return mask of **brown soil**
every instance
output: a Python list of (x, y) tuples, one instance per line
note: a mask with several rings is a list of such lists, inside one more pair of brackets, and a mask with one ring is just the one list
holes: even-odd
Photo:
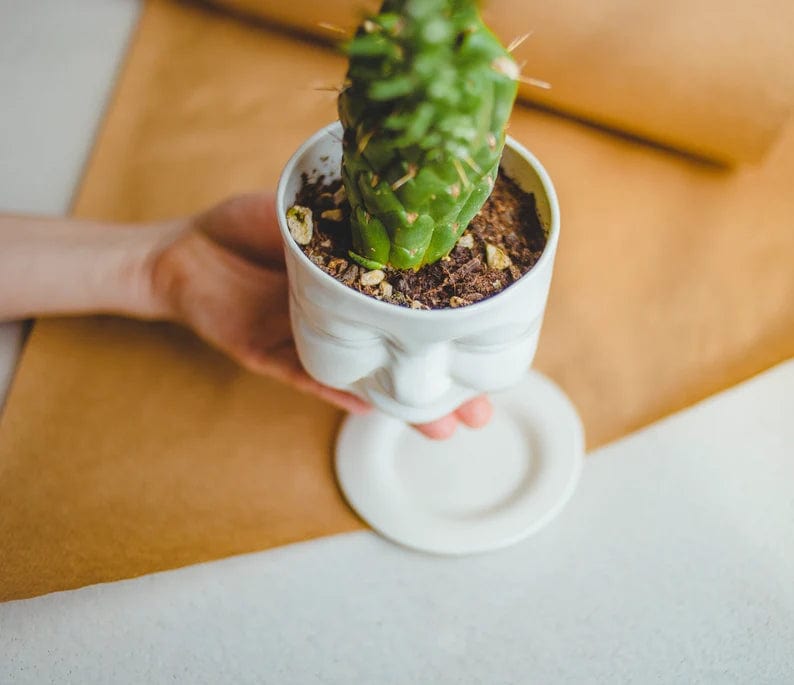
[[(542, 253), (547, 237), (538, 219), (534, 195), (525, 192), (501, 171), (491, 195), (448, 257), (416, 271), (387, 269), (381, 282), (369, 285), (368, 281), (376, 281), (381, 276), (358, 265), (349, 258), (350, 236), (346, 228), (350, 209), (339, 180), (328, 183), (322, 177), (312, 183), (305, 179), (295, 204), (312, 209), (313, 231), (310, 243), (300, 246), (312, 262), (344, 284), (366, 294), (397, 305), (428, 309), (465, 306), (497, 294), (531, 269)], [(490, 245), (491, 259), (487, 256), (486, 245)]]

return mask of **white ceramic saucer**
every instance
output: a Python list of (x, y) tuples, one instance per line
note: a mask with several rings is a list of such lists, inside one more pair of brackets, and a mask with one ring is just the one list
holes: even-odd
[(475, 431), (460, 427), (452, 439), (442, 442), (430, 441), (405, 424), (377, 411), (365, 416), (349, 416), (343, 425), (336, 445), (336, 470), (339, 483), (349, 503), (363, 519), (384, 536), (407, 547), (431, 553), (458, 555), (482, 552), (510, 545), (540, 529), (560, 511), (572, 494), (579, 476), (583, 457), (583, 429), (577, 413), (567, 396), (550, 380), (533, 370), (519, 385), (493, 396), (495, 415), (488, 427)]

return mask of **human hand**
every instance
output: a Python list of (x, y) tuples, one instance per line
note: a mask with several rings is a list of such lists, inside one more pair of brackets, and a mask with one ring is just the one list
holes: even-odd
[[(322, 385), (307, 375), (300, 364), (291, 333), (288, 306), (288, 283), (283, 261), (283, 248), (277, 222), (274, 197), (271, 193), (235, 197), (181, 223), (174, 239), (160, 246), (150, 262), (151, 289), (166, 313), (165, 317), (183, 324), (251, 371), (281, 380), (353, 413), (365, 413), (371, 408), (357, 396)], [(450, 414), (430, 423), (420, 425), (416, 428), (429, 438), (443, 439), (451, 436), (460, 422), (475, 428), (484, 426), (490, 419), (492, 410), (489, 400), (483, 396), (469, 401)]]

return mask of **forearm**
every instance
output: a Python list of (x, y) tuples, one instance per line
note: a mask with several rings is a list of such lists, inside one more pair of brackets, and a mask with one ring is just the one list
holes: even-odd
[(164, 246), (173, 241), (182, 229), (178, 222), (167, 222), (142, 226), (118, 225), (67, 219), (47, 219), (30, 217), (0, 216), (0, 321), (51, 315), (73, 315), (95, 313), (114, 313), (150, 319), (165, 318), (168, 314), (165, 303), (160, 300), (152, 287), (151, 273), (158, 254)]

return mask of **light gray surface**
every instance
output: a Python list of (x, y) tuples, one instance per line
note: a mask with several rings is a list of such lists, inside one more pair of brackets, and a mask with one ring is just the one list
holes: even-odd
[(0, 90), (2, 94), (0, 150), (0, 209), (7, 211), (60, 214), (67, 211), (99, 123), (138, 11), (138, 3), (134, 0), (3, 0), (0, 4)]
[(794, 360), (679, 415), (596, 452), (587, 462), (579, 489), (563, 514), (535, 537), (511, 549), (475, 558), (447, 559), (407, 552), (366, 533), (350, 534), (120, 582), (0, 605), (0, 683), (205, 683), (344, 684), (543, 683), (792, 684), (794, 674)]
[[(138, 0), (0, 0), (0, 212), (63, 214), (67, 212), (90, 149), (139, 10)], [(6, 392), (8, 380), (13, 374), (21, 328), (18, 324), (0, 324), (0, 407)]]

